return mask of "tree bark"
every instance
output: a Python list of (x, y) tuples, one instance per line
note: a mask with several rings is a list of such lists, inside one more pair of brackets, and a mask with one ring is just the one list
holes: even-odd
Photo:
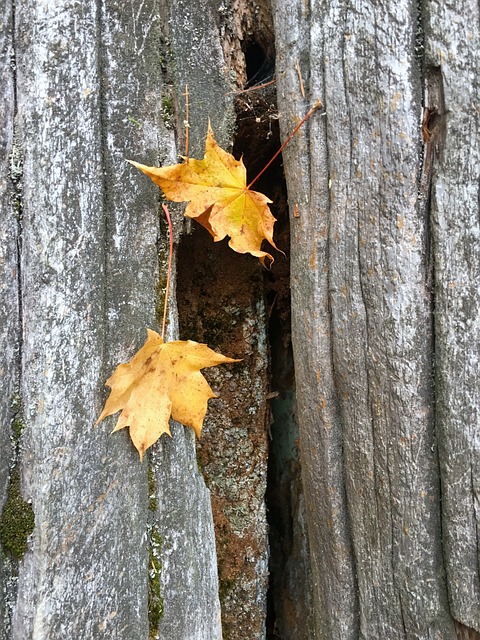
[[(317, 635), (322, 638), (456, 638), (452, 617), (478, 632), (478, 539), (474, 506), (478, 389), (471, 377), (477, 369), (479, 336), (477, 315), (478, 239), (478, 114), (474, 112), (471, 72), (478, 67), (478, 6), (467, 2), (451, 10), (429, 2), (420, 23), (414, 3), (362, 3), (354, 12), (343, 2), (318, 3), (310, 8), (300, 3), (274, 3), (279, 104), (285, 136), (293, 126), (292, 120), (318, 98), (325, 106), (324, 116), (316, 116), (284, 153), (290, 208), (300, 212), (292, 222), (292, 329), (295, 358), (303, 475), (306, 489)], [(295, 62), (299, 62), (307, 93), (304, 101)], [(472, 42), (456, 56), (453, 42)], [(422, 139), (422, 103), (429, 109)], [(450, 89), (444, 105), (440, 99), (442, 82)]]
[[(478, 366), (480, 351), (479, 287), (480, 263), (479, 171), (480, 141), (478, 103), (480, 57), (479, 6), (472, 2), (461, 2), (452, 7), (429, 5), (426, 57), (435, 74), (430, 76), (429, 94), (430, 108), (437, 111), (432, 133), (436, 164), (432, 187), (432, 239), (434, 250), (435, 290), (435, 329), (436, 415), (442, 491), (442, 529), (444, 554), (451, 610), (454, 618), (467, 627), (480, 631), (479, 503), (480, 425), (480, 396), (478, 382)], [(437, 77), (442, 84), (438, 91), (435, 81)], [(457, 47), (451, 44), (462, 42), (469, 44)]]
[[(1, 87), (0, 176), (0, 370), (2, 381), (0, 448), (0, 640), (86, 638), (197, 640), (337, 639), (476, 640), (480, 637), (479, 506), (479, 226), (479, 12), (477, 3), (343, 2), (217, 0), (73, 1), (4, 0), (0, 36)], [(206, 375), (220, 398), (210, 401), (201, 444), (184, 426), (172, 424), (173, 438), (163, 437), (140, 463), (126, 431), (109, 435), (114, 419), (92, 428), (107, 394), (103, 384), (118, 363), (128, 361), (145, 340), (145, 327), (158, 328), (163, 309), (168, 245), (157, 188), (125, 162), (126, 157), (148, 164), (174, 164), (185, 153), (188, 85), (188, 156), (202, 158), (208, 118), (221, 145), (245, 156), (251, 171), (260, 170), (271, 155), (277, 118), (284, 139), (318, 99), (323, 104), (283, 151), (290, 224), (280, 164), (258, 183), (274, 201), (278, 245), (291, 257), (292, 370), (288, 261), (280, 256), (269, 273), (250, 256), (238, 256), (183, 217), (183, 206), (172, 204), (175, 250), (166, 339), (195, 339), (243, 362)], [(270, 85), (236, 97), (233, 91), (268, 82), (275, 64), (276, 98)]]
[[(6, 511), (9, 492), (9, 479), (15, 463), (11, 427), (18, 404), (18, 352), (20, 337), (18, 282), (18, 244), (19, 240), (18, 227), (18, 181), (20, 177), (18, 146), (14, 146), (14, 122), (15, 100), (13, 79), (11, 69), (12, 35), (12, 9), (9, 2), (2, 2), (2, 10), (4, 29), (0, 31), (0, 97), (0, 118), (4, 124), (0, 131), (0, 289), (2, 300), (0, 307), (0, 373), (2, 381), (2, 400), (0, 404), (0, 494), (0, 507), (2, 514)], [(3, 592), (7, 591), (9, 569), (8, 562), (4, 552), (6, 537), (11, 543), (12, 539), (3, 525), (0, 529), (0, 582)], [(0, 600), (0, 622), (7, 618), (7, 607), (4, 596)]]

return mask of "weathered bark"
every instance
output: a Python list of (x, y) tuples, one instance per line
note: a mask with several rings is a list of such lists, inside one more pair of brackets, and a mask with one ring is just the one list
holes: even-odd
[[(143, 328), (133, 314), (127, 317), (128, 296), (143, 288), (151, 303), (142, 312), (152, 319), (155, 276), (155, 226), (153, 193), (147, 203), (134, 185), (124, 189), (124, 206), (119, 210), (110, 209), (109, 171), (119, 180), (124, 165), (110, 169), (105, 162), (113, 147), (106, 144), (111, 115), (102, 113), (101, 59), (98, 6), (93, 2), (48, 4), (16, 3), (15, 51), (16, 55), (19, 139), (24, 154), (21, 274), (22, 324), (23, 333), (21, 391), (24, 418), (22, 468), (25, 496), (31, 501), (36, 521), (30, 547), (19, 568), (18, 595), (13, 614), (12, 638), (62, 638), (68, 636), (110, 637), (120, 635), (142, 638), (148, 631), (146, 573), (147, 555), (144, 526), (147, 510), (145, 466), (139, 466), (124, 434), (115, 439), (107, 437), (105, 429), (92, 429), (101, 403), (101, 381), (109, 367), (114, 349), (125, 358), (129, 343)], [(123, 244), (135, 246), (135, 255), (150, 261), (151, 274), (139, 282), (137, 269), (124, 273), (114, 284), (114, 296), (109, 288), (110, 272), (118, 267), (112, 243)], [(135, 242), (133, 218), (136, 214), (151, 232)], [(123, 223), (120, 237), (111, 232)], [(111, 112), (119, 107), (113, 102)]]
[[(138, 154), (154, 163), (159, 152), (174, 159), (173, 135), (161, 125), (162, 85), (159, 44), (161, 39), (159, 7), (154, 1), (138, 6), (115, 2), (43, 5), (34, 2), (16, 3), (15, 19), (16, 91), (18, 98), (18, 138), (26, 160), (23, 165), (21, 283), (23, 341), (20, 395), (23, 403), (22, 474), (24, 495), (32, 504), (36, 524), (27, 553), (18, 566), (18, 587), (11, 628), (5, 626), (6, 638), (106, 637), (145, 638), (149, 632), (149, 597), (154, 600), (155, 625), (164, 607), (163, 625), (175, 619), (175, 638), (220, 638), (218, 593), (211, 513), (207, 490), (196, 468), (193, 441), (181, 431), (176, 448), (184, 447), (189, 464), (180, 458), (174, 462), (182, 472), (174, 474), (161, 450), (152, 466), (150, 486), (161, 489), (175, 483), (175, 520), (162, 517), (169, 506), (148, 510), (147, 464), (141, 466), (125, 432), (110, 438), (105, 425), (92, 429), (104, 397), (103, 382), (116, 363), (128, 359), (145, 338), (145, 326), (155, 326), (158, 272), (158, 194), (153, 185), (145, 185), (125, 163), (125, 157)], [(160, 544), (157, 522), (169, 526), (168, 535), (183, 542), (173, 549)], [(15, 217), (6, 205), (4, 210), (13, 237), (8, 244), (15, 265)], [(162, 564), (168, 569), (168, 589), (151, 571)], [(16, 274), (8, 272), (4, 280), (12, 287), (11, 306), (15, 314)], [(15, 352), (15, 340), (9, 335), (6, 356)], [(14, 126), (10, 106), (7, 134)], [(4, 92), (13, 105), (13, 90)], [(12, 152), (11, 140), (6, 140), (7, 154)], [(147, 532), (153, 534), (150, 553)], [(19, 325), (11, 319), (10, 332)], [(196, 569), (188, 580), (184, 574)], [(11, 187), (3, 191), (9, 199)]]
[[(6, 138), (2, 142), (4, 171), (25, 155), (24, 163), (3, 186), (5, 233), (2, 279), (9, 318), (2, 325), (6, 371), (4, 421), (24, 426), (19, 441), (10, 446), (11, 429), (2, 429), (2, 505), (15, 479), (35, 524), (25, 557), (2, 556), (2, 583), (9, 588), (10, 599), (5, 614), (4, 637), (27, 638), (78, 636), (117, 637), (221, 638), (219, 592), (210, 494), (198, 469), (192, 432), (174, 425), (174, 439), (162, 439), (142, 466), (125, 432), (109, 437), (107, 425), (92, 428), (105, 396), (103, 382), (118, 362), (128, 360), (144, 339), (146, 326), (156, 326), (157, 307), (162, 306), (165, 274), (167, 251), (165, 228), (159, 236), (157, 189), (125, 163), (125, 156), (153, 163), (173, 163), (177, 156), (173, 124), (182, 135), (185, 85), (190, 91), (190, 153), (200, 157), (209, 115), (219, 141), (227, 144), (233, 124), (233, 108), (216, 7), (209, 1), (195, 7), (183, 2), (129, 4), (107, 1), (100, 3), (15, 3), (14, 47), (10, 45), (12, 29), (5, 31), (4, 59), (14, 53), (17, 68), (4, 64)], [(261, 287), (257, 288), (236, 332), (244, 347), (250, 340), (251, 362), (236, 373), (216, 376), (216, 388), (231, 385), (231, 402), (238, 405), (232, 425), (220, 424), (226, 433), (236, 433), (244, 412), (251, 408), (248, 379), (258, 373), (257, 409), (244, 424), (253, 441), (239, 459), (234, 448), (217, 463), (221, 471), (212, 480), (219, 520), (228, 528), (229, 545), (241, 541), (224, 599), (231, 626), (252, 637), (264, 637), (268, 554), (265, 510), (267, 357), (264, 320), (260, 331), (251, 330), (264, 315)], [(233, 505), (219, 505), (216, 488), (235, 468), (239, 483), (251, 489), (226, 497)], [(178, 338), (174, 276), (167, 337)], [(180, 207), (176, 207), (175, 243), (185, 231)], [(17, 147), (12, 144), (16, 95), (18, 106)], [(210, 418), (212, 426), (220, 422), (224, 406), (217, 405)], [(242, 404), (232, 391), (243, 387)], [(16, 235), (21, 235), (21, 253), (18, 259)], [(20, 328), (23, 334), (20, 357), (17, 352)], [(241, 611), (244, 629), (234, 618)], [(21, 221), (12, 209), (20, 207)]]
[[(478, 638), (480, 633), (480, 578), (478, 556), (478, 490), (479, 229), (478, 6), (469, 0), (457, 4), (365, 1), (352, 6), (340, 0), (273, 2), (160, 0), (43, 3), (21, 0), (2, 4), (0, 135), (0, 370), (3, 391), (0, 403), (0, 529), (1, 639), (108, 638), (190, 640), (218, 640), (227, 638), (432, 639)], [(269, 93), (244, 94), (243, 122), (230, 92), (253, 78), (244, 55), (250, 46), (263, 48), (267, 68), (276, 59), (278, 115), (284, 137), (318, 98), (324, 103), (283, 152), (291, 219), (292, 331), (296, 385), (289, 362), (289, 312), (285, 306), (287, 270), (265, 274), (251, 256), (238, 256), (183, 219), (181, 206), (173, 205), (175, 254), (167, 339), (197, 339), (244, 362), (208, 375), (220, 397), (211, 402), (198, 454), (192, 431), (172, 424), (173, 439), (163, 437), (141, 465), (125, 431), (109, 436), (113, 420), (92, 429), (106, 395), (104, 381), (118, 363), (127, 361), (144, 340), (146, 327), (157, 328), (164, 295), (167, 244), (157, 188), (123, 161), (127, 157), (153, 164), (170, 164), (184, 151), (185, 85), (190, 95), (189, 156), (201, 157), (209, 116), (218, 141), (248, 155), (246, 146), (254, 146), (248, 166), (265, 163), (276, 105)], [(288, 225), (283, 216), (281, 171), (278, 166), (262, 184), (276, 200), (280, 248), (287, 250)], [(272, 570), (284, 574), (270, 585), (270, 618), (266, 627), (268, 564), (266, 489), (269, 457), (272, 528)], [(276, 422), (268, 440), (269, 400), (273, 397)], [(274, 313), (285, 314), (273, 333), (268, 325)]]
[(435, 173), (432, 186), (432, 214), (435, 280), (435, 331), (436, 411), (441, 475), (443, 542), (450, 604), (453, 616), (464, 625), (480, 632), (479, 500), (480, 490), (480, 395), (478, 380), (480, 353), (480, 289), (480, 215), (479, 211), (480, 173), (480, 129), (478, 108), (480, 57), (479, 3), (464, 1), (450, 6), (429, 4), (426, 58), (427, 64), (437, 70), (435, 77), (442, 79), (444, 97), (431, 86), (428, 107), (437, 110), (432, 126), (432, 144), (435, 155)]
[[(1, 297), (0, 312), (0, 377), (2, 381), (2, 401), (0, 407), (0, 513), (5, 514), (7, 507), (6, 503), (9, 493), (9, 480), (15, 460), (12, 442), (12, 424), (19, 404), (15, 393), (18, 386), (18, 351), (20, 338), (18, 284), (18, 221), (19, 217), (17, 185), (20, 175), (19, 156), (14, 145), (14, 112), (15, 104), (12, 57), (12, 8), (10, 2), (2, 2), (3, 28), (0, 33), (0, 119), (3, 124), (0, 130), (0, 293)], [(8, 586), (9, 562), (5, 549), (6, 537), (11, 543), (12, 535), (9, 523), (3, 515), (0, 521), (0, 583), (5, 596), (0, 598), (0, 637), (3, 638), (1, 627), (7, 624), (8, 615), (6, 603), (6, 596)]]
[[(475, 488), (478, 386), (472, 381), (478, 369), (478, 147), (478, 117), (471, 102), (476, 94), (469, 75), (478, 67), (478, 8), (466, 2), (453, 13), (433, 5), (424, 25), (420, 24), (414, 3), (361, 3), (354, 12), (343, 2), (317, 3), (310, 11), (302, 2), (276, 7), (279, 106), (287, 134), (291, 119), (318, 98), (325, 104), (325, 115), (317, 115), (284, 153), (291, 211), (297, 205), (300, 216), (292, 219), (292, 317), (303, 471), (305, 481), (314, 584), (317, 634), (323, 638), (456, 638), (452, 616), (478, 631), (478, 540), (476, 531)], [(420, 131), (424, 85), (432, 65), (439, 66), (451, 92), (445, 108), (454, 111), (440, 165), (436, 148), (441, 146), (445, 105), (426, 103), (439, 117), (426, 125), (436, 131)], [(434, 223), (435, 293), (432, 289), (430, 257), (430, 186), (434, 170)], [(471, 42), (466, 53), (456, 56), (446, 43)], [(308, 95), (302, 100), (295, 62), (299, 60)], [(438, 455), (443, 479), (440, 493)]]
[[(160, 43), (164, 37), (164, 24), (160, 17), (160, 3), (153, 1), (141, 5), (107, 2), (102, 6), (101, 23), (102, 67), (105, 73), (103, 96), (106, 117), (104, 136), (106, 143), (106, 216), (109, 241), (108, 276), (110, 332), (116, 344), (132, 345), (132, 328), (138, 327), (140, 341), (145, 338), (145, 326), (155, 326), (158, 281), (157, 252), (164, 270), (168, 251), (165, 236), (158, 238), (158, 191), (127, 165), (124, 158), (131, 157), (153, 164), (160, 158), (162, 162), (174, 162), (176, 155), (171, 119), (172, 98), (162, 76)], [(143, 536), (148, 535), (148, 618), (151, 638), (164, 637), (197, 639), (221, 637), (214, 540), (208, 490), (196, 468), (194, 442), (182, 427), (176, 427), (174, 441), (162, 443), (149, 461), (149, 514), (138, 524)], [(114, 349), (109, 361), (108, 371), (131, 355), (131, 345), (127, 354)], [(173, 299), (170, 314), (169, 339), (178, 339), (175, 304)], [(147, 488), (145, 478), (137, 490), (145, 499)], [(144, 637), (144, 631), (138, 629), (138, 637)], [(140, 585), (146, 597), (145, 585)]]
[[(284, 152), (285, 172), (288, 189), (290, 210), (299, 212), (291, 224), (292, 337), (295, 359), (296, 389), (301, 451), (312, 567), (315, 624), (318, 636), (328, 638), (351, 638), (356, 630), (356, 600), (350, 539), (348, 529), (343, 472), (340, 416), (336, 398), (331, 353), (327, 270), (328, 214), (328, 175), (324, 120), (319, 116), (303, 129)], [(302, 63), (302, 73), (312, 99), (322, 99), (320, 91), (323, 80), (319, 75), (322, 40), (310, 42), (310, 17), (307, 6), (299, 2), (286, 6), (274, 3), (277, 56), (277, 80), (278, 102), (284, 128), (305, 111), (296, 64)], [(316, 78), (311, 71), (307, 76), (308, 58), (305, 53), (312, 57)], [(310, 138), (315, 141), (315, 149), (309, 149), (308, 132), (310, 127)]]

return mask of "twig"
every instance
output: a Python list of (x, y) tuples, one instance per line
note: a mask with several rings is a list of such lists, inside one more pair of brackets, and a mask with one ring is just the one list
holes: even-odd
[(267, 169), (281, 153), (286, 146), (291, 140), (304, 123), (308, 120), (313, 113), (323, 106), (321, 101), (317, 100), (312, 107), (281, 146), (279, 149), (267, 164), (260, 172), (250, 183), (247, 187), (249, 190), (251, 187)]
[(225, 95), (237, 95), (239, 94), (252, 92), (274, 84), (276, 82), (276, 78), (274, 78), (274, 79), (268, 82), (245, 89), (229, 92)]
[(299, 63), (298, 59), (297, 59), (295, 64), (299, 80), (301, 94), (304, 99), (305, 99), (305, 95), (304, 86), (303, 80)]

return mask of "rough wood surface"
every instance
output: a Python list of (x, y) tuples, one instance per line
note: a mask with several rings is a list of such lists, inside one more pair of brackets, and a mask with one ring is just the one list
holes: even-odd
[(444, 104), (429, 105), (438, 111), (431, 142), (436, 156), (432, 190), (432, 212), (435, 278), (435, 324), (437, 424), (442, 487), (442, 512), (443, 540), (450, 604), (454, 617), (464, 625), (480, 632), (480, 570), (479, 566), (480, 484), (480, 392), (479, 381), (480, 341), (480, 200), (480, 121), (478, 108), (480, 60), (480, 46), (479, 5), (473, 0), (465, 0), (452, 4), (428, 3), (426, 63), (439, 70), (443, 82)]
[[(116, 637), (145, 638), (147, 627), (145, 522), (146, 516), (146, 472), (127, 443), (127, 433), (112, 439), (105, 428), (92, 429), (104, 395), (102, 388), (113, 346), (118, 340), (109, 321), (117, 303), (107, 292), (108, 268), (113, 260), (109, 247), (111, 235), (106, 220), (106, 175), (104, 139), (106, 120), (102, 117), (98, 16), (96, 2), (76, 3), (67, 1), (48, 5), (32, 2), (16, 4), (17, 89), (20, 135), (24, 155), (22, 273), (21, 293), (23, 313), (22, 394), (25, 421), (22, 466), (26, 495), (32, 502), (36, 522), (30, 548), (20, 567), (17, 599), (13, 620), (13, 638)], [(128, 276), (123, 281), (124, 288), (131, 288)], [(124, 208), (120, 214), (126, 217), (132, 213)]]
[[(342, 455), (342, 434), (339, 409), (336, 397), (331, 355), (327, 259), (329, 189), (324, 119), (319, 115), (298, 134), (284, 153), (284, 164), (291, 212), (298, 211), (298, 216), (291, 219), (292, 340), (294, 349), (296, 387), (302, 468), (311, 552), (315, 626), (319, 638), (353, 638), (356, 630), (356, 601), (351, 544), (348, 528)], [(319, 90), (322, 47), (321, 39), (309, 44), (310, 37), (319, 36), (320, 23), (312, 22), (307, 7), (301, 2), (273, 2), (277, 58), (277, 93), (281, 127), (285, 137), (310, 106), (301, 94), (297, 64), (301, 66), (305, 86), (310, 86), (309, 99), (324, 98)], [(310, 79), (309, 56), (317, 76)], [(311, 148), (308, 133), (309, 129), (311, 133)]]
[[(20, 488), (19, 507), (33, 510), (35, 525), (25, 554), (13, 558), (3, 541), (0, 551), (0, 640), (95, 638), (221, 640), (222, 634), (211, 497), (197, 465), (206, 463), (214, 497), (217, 533), (228, 526), (240, 540), (231, 566), (245, 566), (229, 587), (227, 635), (264, 640), (267, 590), (265, 488), (266, 315), (257, 290), (245, 303), (240, 327), (251, 362), (245, 372), (211, 377), (228, 391), (206, 428), (221, 431), (227, 453), (210, 456), (208, 437), (197, 458), (192, 432), (175, 424), (173, 439), (163, 438), (141, 466), (125, 431), (109, 436), (113, 421), (92, 429), (106, 395), (104, 379), (143, 343), (146, 325), (158, 329), (157, 315), (163, 301), (167, 235), (158, 218), (158, 190), (123, 161), (126, 156), (148, 163), (174, 162), (184, 150), (184, 87), (190, 92), (190, 155), (201, 156), (208, 115), (221, 143), (230, 142), (234, 120), (230, 80), (247, 77), (241, 50), (255, 40), (273, 53), (266, 2), (256, 23), (253, 3), (175, 0), (55, 2), (18, 1), (1, 6), (0, 259), (0, 425), (0, 531), (13, 485)], [(345, 3), (273, 0), (279, 117), (285, 137), (317, 98), (324, 104), (284, 151), (291, 214), (292, 320), (301, 457), (311, 561), (315, 638), (329, 640), (385, 639), (446, 640), (480, 635), (478, 383), (479, 337), (479, 13), (475, 0), (419, 6), (410, 1)], [(248, 404), (248, 375), (257, 381), (248, 422), (222, 421), (222, 412)], [(244, 474), (232, 443), (243, 427), (248, 432)], [(176, 248), (192, 227), (173, 206)], [(174, 277), (167, 337), (179, 336)], [(215, 281), (205, 270), (205, 287)]]
[[(18, 286), (18, 241), (19, 213), (15, 211), (15, 184), (12, 180), (14, 121), (14, 77), (12, 35), (12, 11), (11, 2), (1, 2), (0, 53), (0, 120), (3, 124), (0, 130), (0, 318), (0, 376), (2, 387), (2, 399), (0, 406), (0, 514), (4, 508), (7, 499), (12, 458), (12, 422), (14, 418), (14, 406), (18, 383), (18, 352), (20, 337)], [(10, 561), (0, 543), (0, 589), (2, 593), (8, 593), (8, 582), (11, 571)], [(5, 638), (9, 614), (5, 597), (0, 597), (0, 638)], [(0, 535), (3, 540), (3, 517), (0, 522)], [(20, 175), (16, 173), (14, 178), (19, 179)]]
[[(193, 433), (178, 424), (172, 440), (164, 438), (152, 456), (152, 466), (155, 476), (155, 494), (158, 501), (158, 515), (153, 521), (161, 540), (160, 560), (162, 565), (160, 578), (164, 609), (160, 620), (158, 637), (193, 640), (218, 639), (222, 637), (215, 544), (209, 491), (198, 468)], [(171, 149), (167, 161), (173, 164), (185, 150), (185, 91), (188, 84), (189, 98), (189, 155), (201, 158), (203, 154), (205, 134), (209, 115), (220, 139), (231, 125), (225, 94), (223, 58), (219, 43), (214, 4), (206, 0), (194, 6), (181, 0), (161, 3), (162, 34), (165, 44), (164, 52), (170, 84), (169, 95), (174, 106), (176, 131), (179, 139), (177, 150)], [(184, 223), (182, 206), (171, 205), (170, 209), (175, 215), (175, 239), (177, 246), (181, 236), (189, 226)], [(179, 334), (176, 309), (169, 327), (169, 339), (178, 339)], [(176, 282), (174, 273), (172, 305), (175, 309)]]
[[(330, 284), (333, 325), (333, 354), (344, 425), (344, 444), (348, 503), (356, 564), (360, 607), (360, 633), (372, 639), (388, 636), (424, 638), (454, 638), (454, 632), (448, 609), (442, 571), (439, 480), (433, 418), (433, 366), (431, 304), (427, 253), (428, 213), (418, 182), (421, 165), (421, 141), (419, 127), (422, 93), (419, 64), (414, 51), (416, 25), (409, 2), (397, 3), (393, 11), (387, 3), (374, 8), (382, 12), (388, 29), (379, 29), (373, 6), (366, 2), (360, 16), (330, 14), (326, 36), (326, 94), (331, 188), (330, 229)], [(333, 54), (340, 49), (340, 61)]]
[[(149, 543), (157, 519), (181, 543), (182, 553), (176, 555), (166, 544), (160, 562), (168, 570), (157, 595), (156, 626), (163, 606), (166, 620), (177, 619), (172, 639), (216, 638), (221, 636), (213, 529), (209, 495), (196, 468), (193, 441), (187, 436), (188, 463), (181, 457), (169, 466), (160, 459), (158, 476), (148, 483), (146, 462), (141, 466), (125, 432), (109, 436), (111, 422), (92, 429), (105, 397), (104, 381), (116, 364), (129, 358), (145, 338), (145, 326), (155, 326), (158, 273), (158, 232), (158, 191), (125, 163), (125, 157), (141, 153), (153, 163), (161, 155), (174, 155), (173, 136), (160, 123), (161, 95), (160, 22), (157, 2), (132, 3), (16, 3), (17, 88), (21, 147), (25, 155), (23, 186), (22, 305), (23, 309), (22, 396), (24, 411), (22, 472), (25, 496), (32, 501), (36, 524), (28, 550), (19, 567), (18, 588), (9, 638), (147, 638), (151, 624), (152, 573), (162, 549)], [(175, 486), (174, 502), (162, 501), (159, 508), (148, 508), (149, 485)], [(16, 291), (15, 273), (4, 281)], [(10, 212), (10, 227), (16, 222)], [(174, 509), (176, 519), (167, 517)], [(149, 635), (156, 637), (155, 625)]]
[[(325, 117), (317, 115), (284, 153), (291, 211), (297, 207), (298, 217), (292, 217), (292, 314), (301, 443), (316, 597), (317, 632), (321, 638), (456, 638), (452, 614), (470, 627), (478, 625), (478, 540), (476, 536), (476, 499), (478, 408), (478, 254), (478, 116), (473, 105), (476, 93), (471, 77), (478, 68), (478, 8), (466, 3), (453, 12), (432, 5), (429, 25), (425, 25), (428, 65), (440, 65), (450, 89), (453, 134), (434, 182), (434, 199), (437, 203), (435, 242), (435, 297), (431, 290), (429, 189), (432, 173), (430, 150), (435, 141), (424, 146), (420, 128), (424, 87), (423, 33), (411, 2), (362, 4), (353, 13), (344, 2), (317, 3), (310, 13), (301, 2), (276, 6), (279, 108), (285, 135), (316, 98), (325, 103)], [(307, 91), (302, 100), (297, 62)], [(453, 42), (471, 42), (461, 54)], [(438, 408), (438, 441), (435, 426), (435, 400)], [(442, 495), (439, 478), (438, 453), (442, 469)]]
[(437, 104), (438, 120), (432, 140), (437, 158), (432, 190), (433, 248), (435, 263), (435, 364), (437, 388), (437, 424), (442, 484), (442, 511), (443, 539), (450, 603), (454, 617), (464, 625), (480, 632), (480, 571), (479, 567), (480, 483), (480, 388), (478, 382), (480, 354), (480, 289), (480, 203), (480, 122), (478, 110), (480, 55), (479, 5), (473, 1), (464, 0), (453, 5), (430, 5), (428, 17), (427, 63), (439, 69), (443, 80), (444, 104)]
[[(101, 17), (103, 69), (105, 73), (103, 99), (106, 121), (107, 210), (109, 257), (108, 263), (109, 317), (112, 337), (123, 348), (113, 350), (109, 370), (132, 355), (134, 335), (132, 329), (136, 328), (136, 347), (144, 341), (146, 325), (159, 330), (156, 315), (161, 315), (164, 293), (161, 283), (165, 283), (168, 248), (165, 223), (162, 219), (160, 236), (158, 226), (158, 188), (124, 161), (128, 157), (150, 164), (176, 162), (176, 149), (171, 120), (172, 98), (162, 76), (161, 63), (163, 30), (159, 2), (153, 1), (139, 5), (135, 3), (105, 2)], [(220, 632), (218, 590), (212, 518), (208, 492), (195, 464), (195, 444), (188, 431), (177, 425), (173, 441), (165, 437), (147, 458), (149, 506), (148, 518), (143, 521), (143, 535), (148, 537), (148, 606), (149, 638), (195, 639), (218, 638)], [(178, 339), (174, 297), (170, 309), (169, 339)], [(148, 487), (143, 482), (138, 492), (145, 497)], [(162, 271), (158, 272), (157, 259)]]

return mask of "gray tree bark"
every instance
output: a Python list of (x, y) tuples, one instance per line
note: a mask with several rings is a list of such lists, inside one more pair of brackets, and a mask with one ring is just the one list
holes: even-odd
[[(0, 130), (0, 372), (3, 386), (0, 402), (0, 640), (94, 638), (191, 640), (293, 638), (297, 640), (480, 638), (479, 505), (479, 225), (479, 8), (472, 0), (450, 4), (429, 2), (284, 2), (149, 0), (143, 2), (2, 0)], [(287, 463), (300, 470), (304, 486), (292, 470), (290, 559), (280, 591), (273, 586), (267, 622), (268, 561), (266, 493), (268, 457), (295, 451), (293, 431), (268, 434), (272, 380), (281, 385), (269, 362), (269, 307), (263, 299), (263, 272), (250, 256), (234, 256), (184, 220), (181, 207), (173, 205), (175, 253), (167, 339), (196, 339), (245, 362), (209, 375), (220, 399), (212, 400), (197, 454), (192, 431), (173, 424), (173, 438), (162, 437), (141, 465), (125, 431), (109, 436), (114, 421), (92, 428), (107, 394), (103, 383), (118, 363), (128, 361), (145, 340), (145, 327), (158, 329), (164, 295), (167, 240), (156, 188), (124, 162), (127, 157), (149, 164), (173, 164), (184, 150), (185, 85), (190, 95), (189, 155), (201, 158), (208, 117), (222, 146), (237, 143), (233, 92), (251, 79), (245, 53), (253, 43), (275, 62), (278, 117), (284, 139), (317, 99), (323, 105), (288, 145), (283, 156), (290, 214), (291, 302), (295, 383), (283, 395), (295, 396), (296, 410), (282, 422), (298, 424), (299, 458)]]
[[(279, 109), (285, 134), (293, 127), (289, 123), (317, 98), (325, 105), (325, 117), (315, 117), (284, 153), (290, 208), (298, 207), (299, 216), (292, 220), (292, 322), (303, 471), (306, 493), (313, 575), (316, 629), (318, 638), (452, 638), (480, 631), (479, 607), (477, 474), (479, 454), (478, 383), (479, 176), (478, 61), (478, 4), (469, 1), (455, 4), (362, 2), (353, 9), (348, 3), (334, 2), (274, 4)], [(294, 61), (299, 61), (307, 93), (303, 100)], [(421, 139), (422, 105), (429, 109)]]
[[(8, 128), (4, 148), (16, 181), (22, 171), (20, 212), (9, 207), (12, 185), (5, 187), (6, 249), (5, 278), (11, 315), (5, 325), (5, 370), (12, 380), (3, 391), (8, 412), (16, 393), (22, 399), (14, 419), (23, 426), (18, 460), (24, 500), (31, 504), (35, 522), (24, 557), (14, 559), (4, 548), (4, 583), (8, 592), (1, 633), (4, 638), (145, 638), (162, 627), (163, 637), (216, 638), (221, 636), (215, 552), (209, 496), (196, 465), (193, 438), (180, 427), (174, 441), (161, 444), (149, 466), (140, 464), (126, 433), (111, 438), (104, 426), (92, 429), (105, 395), (103, 382), (116, 364), (128, 360), (145, 338), (145, 326), (155, 326), (158, 279), (158, 254), (165, 251), (159, 239), (157, 189), (141, 182), (124, 160), (137, 154), (151, 162), (176, 159), (173, 131), (165, 128), (161, 115), (163, 88), (159, 47), (163, 26), (158, 3), (50, 3), (25, 2), (7, 6), (7, 83), (4, 93)], [(2, 488), (9, 468), (18, 462), (8, 451), (10, 431), (3, 429), (6, 445), (2, 452)], [(178, 331), (173, 310), (170, 337)], [(17, 526), (15, 522), (4, 522), (4, 528)], [(8, 487), (2, 493), (9, 504)]]

